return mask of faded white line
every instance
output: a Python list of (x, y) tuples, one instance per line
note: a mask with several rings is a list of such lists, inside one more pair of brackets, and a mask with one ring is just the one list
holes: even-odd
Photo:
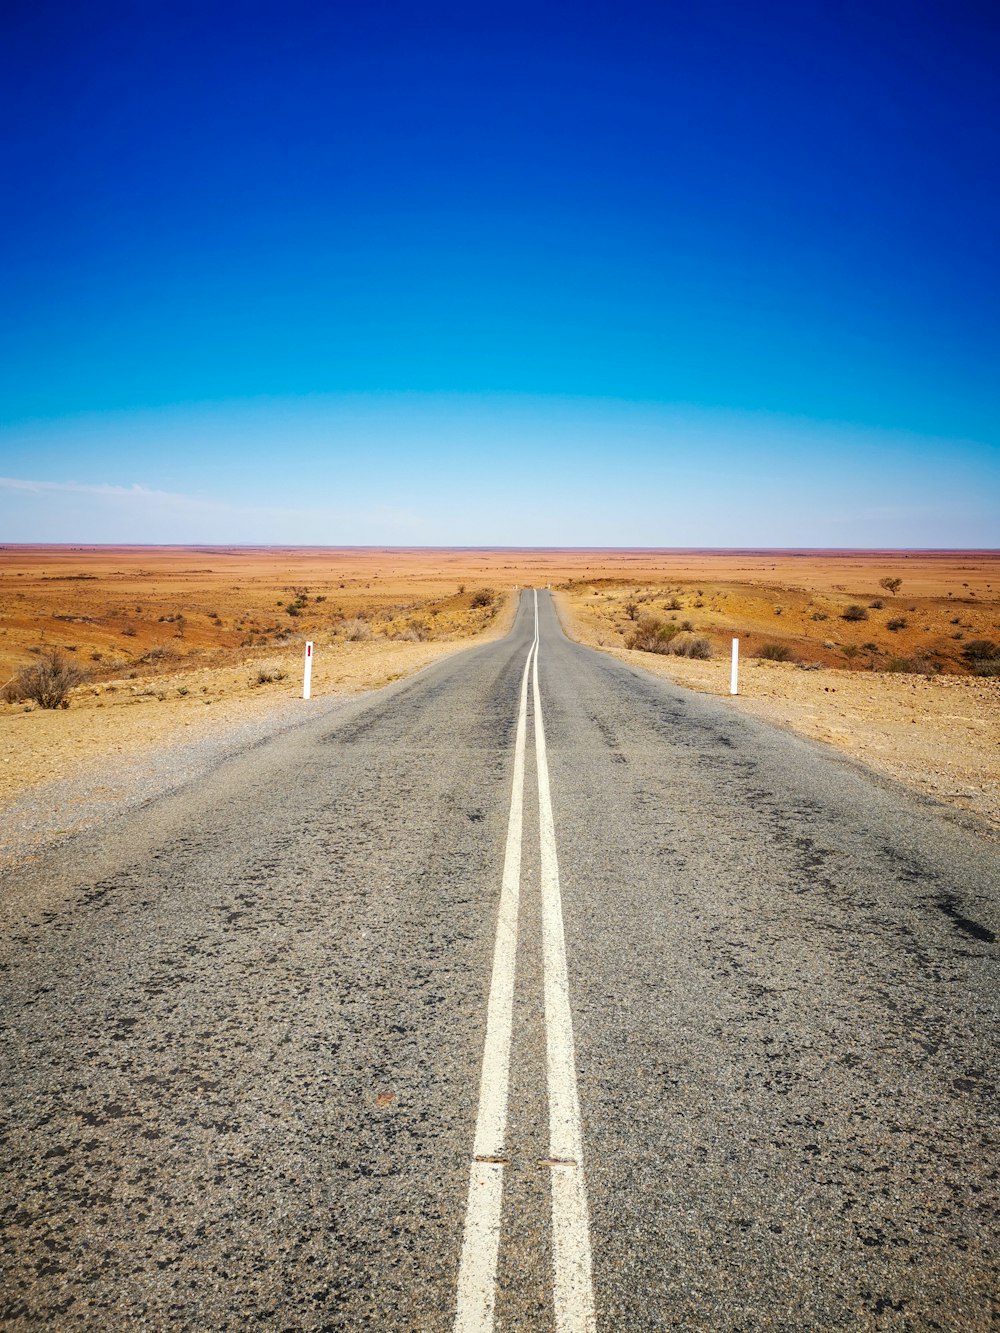
[(578, 1093), (557, 853), (538, 676), (538, 614), (535, 591), (536, 644), (533, 671), (533, 694), (541, 852), (542, 934), (549, 1099), (550, 1166), (551, 1170), (555, 1325), (557, 1333), (589, 1333), (596, 1328), (588, 1213), (583, 1163), (582, 1130)]
[(537, 601), (536, 593), (535, 636), (524, 667), (515, 740), (513, 782), (500, 897), (480, 1088), (480, 1094), (457, 1295), (456, 1333), (489, 1333), (494, 1324), (496, 1276), (500, 1235), (519, 902), (528, 679), (538, 642)]

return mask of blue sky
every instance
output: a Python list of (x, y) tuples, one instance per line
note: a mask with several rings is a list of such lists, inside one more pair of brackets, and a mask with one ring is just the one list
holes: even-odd
[(991, 5), (906, 3), (637, 5), (103, 4), (14, 4), (5, 10), (0, 76), (5, 101), (0, 158), (7, 199), (0, 215), (0, 540), (589, 545), (1000, 545), (1000, 266), (1000, 19)]

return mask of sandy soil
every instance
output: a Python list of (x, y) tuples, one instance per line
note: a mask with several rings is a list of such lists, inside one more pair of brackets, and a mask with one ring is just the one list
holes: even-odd
[(630, 650), (608, 642), (607, 621), (584, 599), (561, 593), (556, 598), (565, 628), (574, 638), (689, 688), (725, 698), (733, 707), (832, 746), (874, 770), (977, 817), (993, 830), (1000, 830), (1000, 680), (953, 675), (918, 675), (825, 668), (804, 670), (795, 664), (743, 658), (738, 698), (729, 695), (729, 659), (721, 653), (707, 662)]

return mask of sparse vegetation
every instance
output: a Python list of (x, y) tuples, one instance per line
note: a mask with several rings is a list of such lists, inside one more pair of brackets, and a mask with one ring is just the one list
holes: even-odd
[(851, 604), (845, 608), (841, 614), (841, 618), (850, 622), (860, 622), (868, 619), (868, 612), (864, 607), (858, 604)]
[(699, 636), (680, 629), (672, 622), (655, 617), (643, 617), (626, 637), (625, 644), (628, 649), (661, 654), (671, 654), (696, 659), (708, 659), (713, 655), (710, 640), (705, 636)]
[(902, 578), (888, 576), (879, 580), (879, 587), (880, 587), (894, 596), (899, 592), (903, 582)]
[(897, 632), (906, 628), (908, 624), (906, 617), (894, 617), (886, 622), (886, 628), (892, 632)]
[(476, 609), (491, 606), (494, 602), (495, 598), (495, 594), (492, 588), (480, 588), (472, 595), (471, 606)]
[(31, 702), (45, 709), (68, 707), (70, 691), (85, 678), (82, 670), (67, 661), (58, 650), (53, 649), (41, 655), (39, 661), (21, 668), (16, 675), (3, 689), (3, 700), (8, 703)]

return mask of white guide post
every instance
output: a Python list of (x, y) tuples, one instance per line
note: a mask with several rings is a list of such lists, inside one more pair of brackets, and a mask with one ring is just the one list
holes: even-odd
[(733, 638), (732, 643), (731, 678), (730, 683), (730, 694), (734, 696), (738, 694), (738, 674), (739, 652), (739, 642), (738, 638)]
[(304, 668), (303, 691), (302, 697), (305, 701), (311, 698), (311, 681), (313, 658), (313, 641), (307, 641), (305, 645)]

